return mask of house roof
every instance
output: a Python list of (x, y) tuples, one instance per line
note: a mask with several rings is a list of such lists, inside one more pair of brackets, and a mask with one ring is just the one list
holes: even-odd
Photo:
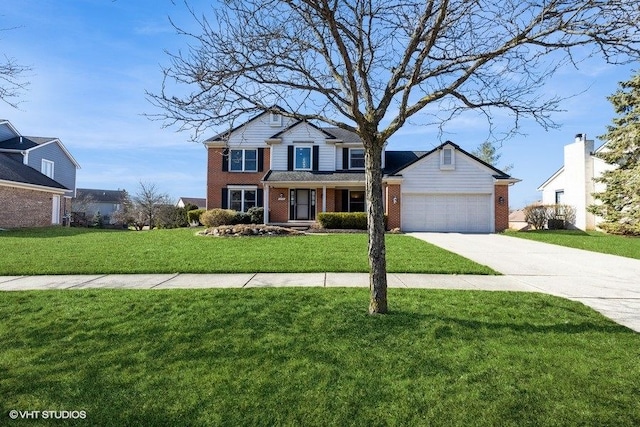
[(384, 173), (386, 174), (393, 175), (397, 171), (403, 169), (407, 165), (412, 163), (416, 161), (427, 153), (426, 151), (385, 151), (385, 166)]
[(292, 124), (276, 134), (270, 137), (269, 139), (276, 139), (280, 138), (280, 136), (284, 134), (290, 130), (301, 124), (305, 124), (312, 127), (317, 130), (326, 135), (327, 139), (336, 139), (336, 136), (328, 132), (326, 128), (322, 128), (307, 121), (302, 120), (298, 120)]
[(77, 169), (81, 169), (79, 164), (58, 138), (52, 137), (17, 136), (0, 142), (0, 150), (27, 151), (46, 144), (53, 143), (57, 143), (62, 150), (76, 167)]
[(344, 129), (336, 127), (325, 127), (327, 128), (322, 128), (324, 131), (332, 135), (336, 138), (346, 143), (362, 143), (361, 139), (357, 133)]
[[(387, 175), (396, 175), (406, 168), (428, 156), (442, 149), (444, 146), (449, 145), (455, 148), (455, 150), (469, 157), (479, 163), (489, 168), (495, 172), (494, 178), (499, 179), (507, 179), (516, 180), (508, 174), (502, 171), (461, 148), (456, 144), (450, 141), (446, 141), (430, 151), (426, 152), (394, 152), (397, 153), (391, 156), (392, 163), (396, 161), (399, 166), (394, 170), (388, 163), (385, 167)], [(419, 153), (424, 153), (421, 155), (416, 155)], [(406, 163), (402, 164), (403, 159)], [(388, 156), (386, 161), (389, 161)]]
[(269, 182), (343, 182), (364, 183), (365, 179), (365, 175), (364, 172), (320, 172), (298, 171), (272, 171), (274, 170), (268, 172), (262, 181)]
[(200, 207), (205, 207), (206, 205), (206, 200), (207, 199), (203, 198), (202, 198), (180, 197), (180, 199), (185, 205), (188, 204), (194, 205)]
[(125, 192), (124, 190), (113, 190), (91, 189), (82, 189), (78, 188), (76, 191), (76, 198), (90, 197), (94, 202), (101, 203), (119, 203), (122, 199)]
[(14, 159), (7, 155), (0, 154), (0, 181), (6, 181), (43, 187), (47, 187), (55, 189), (69, 190), (61, 184), (36, 170)]
[(284, 112), (284, 109), (276, 105), (274, 105), (270, 110), (261, 112), (255, 116), (236, 126), (231, 129), (223, 131), (212, 137), (205, 140), (204, 143), (218, 141), (222, 138), (227, 136), (249, 123), (254, 121), (268, 113), (275, 112)]

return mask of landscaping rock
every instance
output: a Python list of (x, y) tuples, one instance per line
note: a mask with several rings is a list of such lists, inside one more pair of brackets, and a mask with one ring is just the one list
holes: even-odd
[(230, 237), (251, 236), (260, 237), (279, 236), (300, 235), (304, 235), (305, 233), (295, 230), (289, 228), (274, 226), (250, 224), (246, 225), (240, 224), (242, 225), (224, 226), (212, 227), (198, 233), (199, 235), (221, 237)]

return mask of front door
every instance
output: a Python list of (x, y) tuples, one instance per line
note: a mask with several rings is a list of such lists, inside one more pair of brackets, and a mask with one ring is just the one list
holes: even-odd
[(315, 219), (315, 190), (305, 189), (291, 189), (290, 192), (290, 219), (303, 221)]

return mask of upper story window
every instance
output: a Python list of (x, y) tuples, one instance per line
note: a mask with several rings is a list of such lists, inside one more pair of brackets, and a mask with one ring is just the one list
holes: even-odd
[(351, 148), (349, 154), (349, 169), (365, 169), (365, 153), (364, 149), (355, 149)]
[(442, 148), (440, 155), (440, 169), (445, 170), (451, 170), (455, 168), (455, 161), (454, 152), (453, 148)]
[(282, 116), (279, 114), (272, 112), (269, 115), (269, 122), (270, 126), (274, 127), (278, 127), (282, 126)]
[(297, 170), (312, 170), (312, 146), (296, 146), (294, 151), (295, 155), (294, 159), (294, 168)]
[(257, 172), (258, 167), (257, 162), (257, 149), (234, 149), (230, 150), (229, 159), (229, 170), (233, 172)]
[(55, 162), (44, 159), (42, 159), (41, 168), (41, 172), (48, 177), (53, 179), (54, 175), (54, 163)]

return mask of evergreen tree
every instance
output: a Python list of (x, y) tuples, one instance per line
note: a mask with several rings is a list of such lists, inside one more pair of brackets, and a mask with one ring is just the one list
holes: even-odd
[(613, 119), (613, 124), (607, 127), (607, 132), (598, 138), (606, 142), (605, 149), (601, 150), (597, 155), (614, 168), (603, 173), (596, 181), (606, 185), (606, 189), (593, 194), (600, 203), (589, 207), (590, 211), (602, 217), (604, 221), (599, 226), (606, 231), (617, 234), (640, 235), (640, 72), (629, 81), (619, 83), (619, 89), (607, 99), (613, 104), (617, 117)]
[(503, 172), (507, 172), (514, 167), (512, 164), (505, 166), (501, 168), (497, 165), (502, 155), (497, 152), (498, 150), (496, 146), (492, 143), (488, 141), (485, 141), (476, 148), (476, 150), (472, 151), (472, 154), (477, 157), (481, 160), (497, 168), (502, 170)]

